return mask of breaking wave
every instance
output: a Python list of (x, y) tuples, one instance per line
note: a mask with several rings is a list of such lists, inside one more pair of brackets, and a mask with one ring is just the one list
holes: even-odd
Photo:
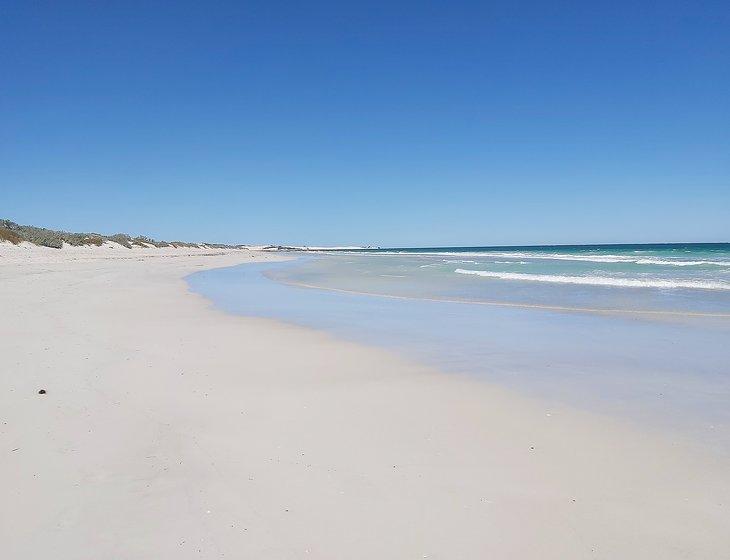
[(498, 272), (478, 270), (459, 269), (455, 269), (456, 273), (497, 279), (566, 284), (573, 284), (599, 286), (675, 289), (679, 288), (711, 290), (730, 290), (730, 282), (702, 280), (674, 280), (652, 279), (621, 278), (601, 276), (575, 276)]

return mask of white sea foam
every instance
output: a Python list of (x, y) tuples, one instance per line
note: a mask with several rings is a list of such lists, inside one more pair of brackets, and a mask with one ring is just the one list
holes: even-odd
[(635, 261), (638, 264), (654, 264), (661, 265), (684, 266), (697, 266), (701, 265), (720, 266), (730, 266), (730, 262), (726, 261), (710, 261), (706, 260), (692, 261), (687, 261), (677, 260), (673, 261), (661, 259), (656, 259), (646, 258)]
[[(455, 252), (443, 251), (433, 252), (397, 251), (379, 253), (373, 252), (359, 254), (385, 256), (389, 255), (398, 256), (426, 256), (449, 257), (484, 257), (514, 259), (547, 260), (570, 261), (605, 263), (621, 263), (647, 265), (685, 266), (711, 266), (730, 267), (730, 260), (684, 260), (680, 258), (663, 258), (642, 256), (638, 254), (632, 255), (615, 255), (611, 254), (601, 255), (584, 255), (561, 253), (549, 253), (522, 251), (510, 252), (496, 251)], [(443, 261), (450, 264), (478, 264), (474, 261), (464, 260), (448, 260)]]
[(512, 280), (566, 284), (573, 284), (601, 286), (674, 289), (675, 288), (714, 290), (730, 290), (730, 282), (718, 281), (692, 280), (637, 279), (633, 278), (622, 278), (599, 276), (575, 276), (532, 274), (499, 272), (476, 270), (456, 269), (455, 273), (507, 280)]
[(698, 266), (702, 265), (715, 266), (730, 266), (730, 261), (694, 260), (689, 261), (687, 260), (616, 255), (576, 255), (556, 253), (538, 253), (521, 252), (517, 253), (485, 253), (478, 256), (483, 256), (507, 258), (516, 258), (538, 260), (557, 260), (587, 262), (606, 263), (620, 263), (676, 266)]

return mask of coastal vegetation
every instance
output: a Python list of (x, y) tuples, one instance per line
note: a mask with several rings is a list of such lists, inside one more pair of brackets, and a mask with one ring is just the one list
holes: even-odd
[(112, 242), (129, 249), (135, 247), (159, 247), (214, 248), (228, 248), (243, 247), (239, 245), (230, 245), (215, 243), (194, 243), (178, 241), (169, 242), (156, 240), (146, 236), (139, 236), (133, 237), (124, 233), (119, 233), (111, 235), (105, 235), (97, 233), (77, 233), (26, 225), (21, 225), (3, 218), (0, 222), (0, 242), (9, 242), (16, 245), (24, 241), (36, 245), (60, 249), (65, 244), (73, 246), (100, 246), (107, 242)]
[(19, 235), (12, 230), (6, 227), (0, 227), (0, 241), (5, 241), (10, 242), (16, 245), (20, 243), (22, 239)]

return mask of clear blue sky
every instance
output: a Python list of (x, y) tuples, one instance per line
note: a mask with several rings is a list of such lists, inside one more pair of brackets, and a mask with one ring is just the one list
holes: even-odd
[(0, 216), (19, 222), (78, 231), (145, 233), (162, 239), (327, 244), (433, 245), (730, 240), (730, 4), (726, 2), (361, 2), (5, 2), (0, 7)]

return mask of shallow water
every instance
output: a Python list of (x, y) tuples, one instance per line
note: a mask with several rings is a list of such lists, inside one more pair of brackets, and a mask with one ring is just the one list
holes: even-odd
[[(339, 290), (352, 288), (332, 271), (343, 270), (336, 260), (346, 258), (352, 266), (373, 269), (372, 263), (361, 262), (373, 256), (327, 255), (274, 264), (250, 264), (193, 274), (188, 279), (190, 286), (226, 311), (249, 316), (267, 317), (328, 331), (340, 337), (391, 349), (448, 372), (468, 373), (533, 396), (590, 410), (627, 418), (651, 430), (661, 430), (678, 439), (696, 440), (726, 455), (730, 449), (730, 319), (719, 317), (690, 317), (680, 314), (662, 315), (582, 312), (476, 304), (415, 297), (416, 293), (432, 294), (443, 287), (422, 279), (404, 289), (405, 299), (292, 286), (286, 282), (315, 283)], [(386, 284), (370, 283), (365, 292), (388, 285), (388, 295), (404, 295), (390, 287), (389, 279), (401, 280), (395, 275), (382, 277)], [(711, 299), (687, 304), (694, 310), (715, 311)], [(588, 304), (595, 304), (587, 295), (564, 294), (570, 304), (585, 298)], [(621, 301), (628, 310), (627, 298), (635, 304), (635, 297), (611, 293), (612, 301)], [(666, 300), (659, 296), (654, 308), (665, 309)]]
[(322, 287), (395, 296), (466, 301), (572, 308), (587, 308), (633, 312), (639, 310), (663, 313), (678, 312), (683, 315), (690, 313), (730, 315), (730, 244), (685, 244), (681, 245), (558, 246), (505, 248), (493, 247), (370, 250), (326, 253), (326, 258), (309, 261), (301, 266), (284, 270), (277, 274), (277, 280)]

